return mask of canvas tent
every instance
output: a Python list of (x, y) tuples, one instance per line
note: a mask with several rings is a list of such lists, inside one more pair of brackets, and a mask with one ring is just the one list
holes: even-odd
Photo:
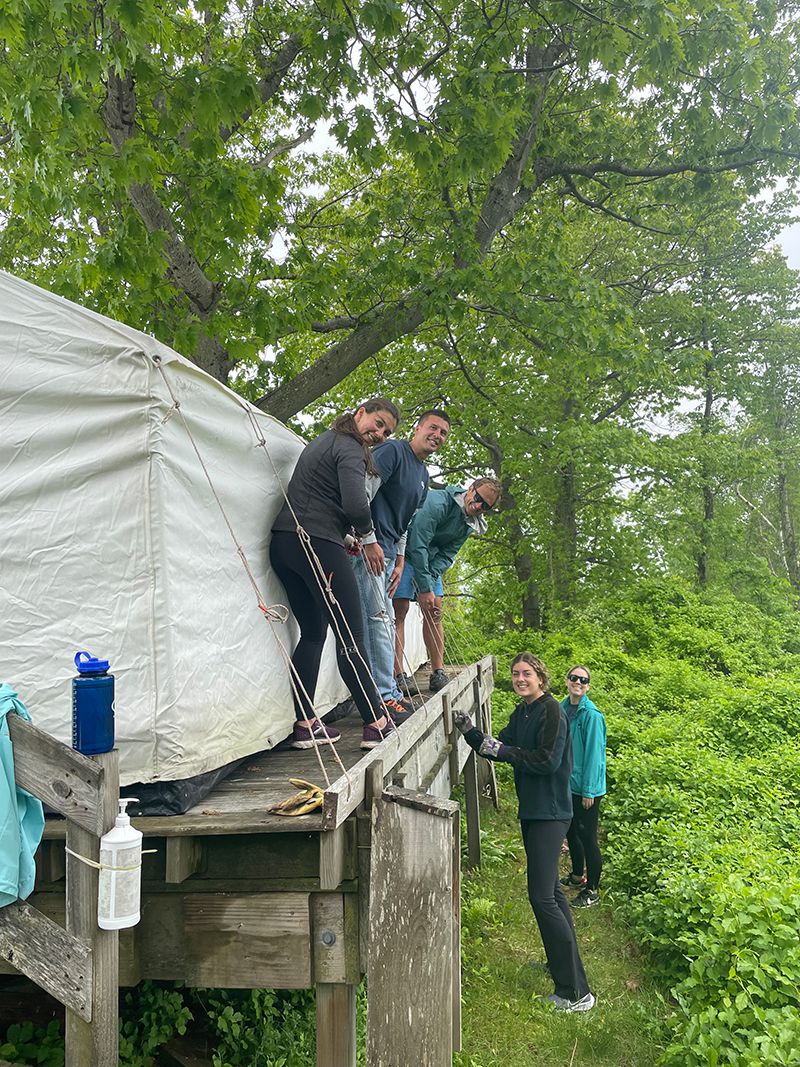
[[(279, 479), (286, 485), (304, 441), (155, 339), (0, 271), (0, 616), (0, 678), (13, 685), (30, 709), (35, 723), (65, 742), (70, 740), (70, 686), (75, 652), (83, 649), (109, 660), (116, 679), (116, 725), (122, 783), (171, 781), (201, 774), (279, 742), (290, 732), (293, 718), (288, 672), (203, 470), (203, 463), (267, 604), (284, 602), (285, 593), (268, 566), (268, 531), (283, 499)], [(317, 696), (318, 711), (325, 712), (347, 696), (328, 646)], [(275, 628), (289, 650), (297, 634), (292, 620)], [(420, 662), (419, 637), (409, 644)]]

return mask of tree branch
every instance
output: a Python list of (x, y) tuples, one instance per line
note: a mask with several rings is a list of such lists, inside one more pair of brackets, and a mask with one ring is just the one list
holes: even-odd
[(401, 301), (387, 309), (373, 321), (358, 325), (350, 335), (330, 347), (308, 367), (257, 402), (258, 406), (283, 422), (304, 408), (314, 399), (332, 388), (367, 359), (393, 341), (414, 331), (425, 321), (426, 315), (422, 294), (418, 293), (408, 303)]
[(572, 195), (581, 203), (593, 210), (597, 210), (613, 218), (650, 232), (666, 236), (676, 236), (673, 232), (645, 224), (629, 216), (623, 215), (606, 206), (605, 200), (601, 201), (594, 200), (587, 197), (579, 191), (570, 175), (565, 175), (564, 180), (567, 192)]
[[(294, 61), (302, 50), (299, 36), (291, 35), (275, 55), (267, 56), (259, 50), (256, 55), (262, 74), (257, 86), (260, 102), (263, 106), (275, 95)], [(237, 122), (230, 127), (220, 127), (220, 137), (225, 143), (245, 125), (252, 116), (252, 109), (246, 109)]]
[[(475, 232), (475, 238), (481, 255), (485, 255), (499, 230), (512, 219), (530, 197), (539, 183), (531, 187), (522, 187), (522, 177), (528, 162), (533, 145), (538, 134), (546, 90), (552, 75), (547, 74), (536, 77), (536, 86), (531, 93), (531, 108), (528, 122), (519, 132), (508, 160), (490, 185), (483, 202)], [(552, 42), (546, 48), (533, 50), (540, 61), (531, 66), (551, 67), (564, 49), (558, 42)]]
[[(151, 186), (133, 181), (127, 187), (128, 197), (149, 233), (162, 232), (167, 236), (162, 249), (168, 265), (168, 274), (173, 284), (184, 293), (200, 319), (206, 320), (214, 310), (219, 300), (219, 288), (207, 277), (193, 252), (177, 233), (171, 215)], [(113, 147), (119, 155), (125, 144), (136, 132), (136, 104), (133, 76), (129, 71), (120, 76), (112, 69), (108, 72), (107, 93), (101, 109), (101, 113)], [(225, 380), (233, 362), (221, 342), (210, 335), (203, 335), (199, 341), (196, 355), (199, 366), (221, 380)]]

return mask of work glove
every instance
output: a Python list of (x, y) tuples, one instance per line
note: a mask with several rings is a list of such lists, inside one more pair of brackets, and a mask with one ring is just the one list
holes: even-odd
[(468, 714), (459, 711), (454, 714), (454, 724), (471, 748), (483, 757), (493, 760), (500, 759), (505, 746), (498, 740), (490, 735), (486, 735), (474, 726)]
[(483, 739), (477, 751), (480, 755), (490, 759), (497, 760), (500, 756), (503, 745), (499, 740), (489, 735), (484, 735)]
[(454, 724), (458, 730), (462, 735), (466, 735), (474, 726), (469, 715), (461, 710), (454, 713)]

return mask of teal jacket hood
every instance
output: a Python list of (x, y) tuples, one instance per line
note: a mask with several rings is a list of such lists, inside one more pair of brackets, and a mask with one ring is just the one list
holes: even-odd
[(42, 802), (15, 784), (13, 749), (9, 731), (8, 714), (17, 714), (27, 721), (31, 720), (26, 708), (10, 685), (3, 683), (0, 687), (0, 906), (5, 906), (19, 899), (25, 900), (34, 889), (35, 875), (34, 856), (45, 828)]
[(568, 696), (561, 703), (569, 721), (573, 753), (573, 767), (570, 779), (570, 787), (574, 795), (593, 799), (606, 794), (606, 750), (607, 732), (604, 716), (589, 698), (584, 693), (577, 706), (571, 704)]

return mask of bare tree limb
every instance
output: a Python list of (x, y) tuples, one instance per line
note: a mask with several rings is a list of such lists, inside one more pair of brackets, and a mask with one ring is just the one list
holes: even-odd
[[(193, 252), (177, 233), (171, 216), (151, 185), (132, 181), (127, 187), (127, 195), (149, 233), (163, 232), (166, 236), (163, 248), (170, 279), (176, 287), (184, 293), (200, 319), (208, 319), (219, 301), (219, 288), (207, 277)], [(107, 91), (101, 111), (111, 142), (118, 155), (136, 131), (136, 104), (133, 76), (129, 71), (120, 76), (112, 69), (108, 72)], [(209, 335), (202, 335), (195, 355), (199, 365), (220, 380), (225, 380), (233, 362), (225, 348), (219, 340)]]

